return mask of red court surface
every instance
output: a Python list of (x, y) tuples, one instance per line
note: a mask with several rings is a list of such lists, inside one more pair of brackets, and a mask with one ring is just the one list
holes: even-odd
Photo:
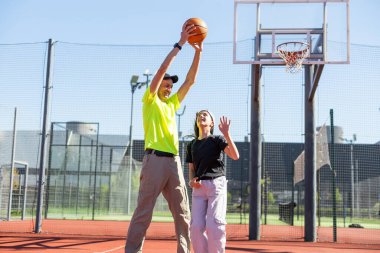
[[(32, 252), (77, 253), (91, 252), (92, 253), (122, 253), (124, 245), (124, 238), (97, 236), (70, 236), (37, 234), (11, 234), (5, 235), (0, 233), (0, 252), (5, 253), (17, 252), (22, 253)], [(245, 240), (243, 241), (227, 241), (226, 252), (235, 253), (253, 252), (260, 253), (355, 253), (369, 253), (380, 252), (380, 245), (346, 244), (324, 243), (289, 242), (271, 241), (251, 241)], [(176, 252), (176, 241), (172, 240), (146, 240), (143, 250), (144, 253), (157, 253)]]
[[(53, 220), (45, 219), (42, 226), (42, 233), (38, 234), (33, 233), (34, 222), (30, 220), (20, 221), (0, 221), (0, 253), (17, 252), (22, 252), (86, 253), (120, 253), (124, 252), (125, 237), (130, 223), (126, 221), (99, 221), (77, 220)], [(261, 241), (248, 241), (248, 225), (227, 225), (227, 232), (228, 238), (226, 252), (237, 253), (251, 252), (262, 253), (302, 253), (306, 252), (315, 253), (369, 253), (380, 252), (380, 229), (362, 229), (338, 228), (338, 243), (332, 243), (332, 228), (318, 228), (318, 243), (303, 242), (303, 227), (265, 225), (261, 227)], [(144, 244), (143, 253), (167, 253), (176, 252), (176, 243), (173, 223), (166, 223), (152, 222), (147, 232), (147, 239)]]

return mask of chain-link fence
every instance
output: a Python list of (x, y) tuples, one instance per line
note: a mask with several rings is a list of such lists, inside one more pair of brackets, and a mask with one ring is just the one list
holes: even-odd
[[(51, 99), (48, 112), (50, 127), (47, 141), (48, 145), (43, 209), (44, 219), (129, 220), (136, 204), (142, 158), (144, 153), (141, 102), (144, 86), (132, 93), (131, 76), (140, 74), (140, 81), (147, 83), (172, 46), (151, 46), (96, 45), (55, 42), (53, 48)], [(351, 65), (329, 65), (325, 67), (316, 95), (316, 125), (321, 126), (329, 122), (329, 109), (334, 109), (337, 128), (334, 146), (334, 163), (318, 167), (317, 212), (318, 228), (332, 226), (333, 195), (332, 186), (332, 167), (336, 172), (336, 214), (339, 228), (352, 228), (359, 238), (375, 236), (372, 232), (380, 230), (380, 151), (378, 126), (380, 121), (378, 80), (380, 76), (378, 71), (380, 48), (360, 45), (351, 45)], [(0, 104), (1, 119), (0, 124), (0, 196), (1, 218), (6, 221), (8, 211), (12, 220), (21, 219), (22, 191), (26, 191), (25, 217), (33, 220), (36, 211), (44, 95), (45, 87), (47, 43), (0, 45), (0, 84), (2, 88)], [(303, 237), (304, 217), (304, 186), (302, 180), (295, 182), (295, 162), (304, 149), (304, 73), (289, 75), (283, 67), (265, 67), (262, 74), (263, 122), (262, 200), (261, 221), (263, 232), (275, 233), (279, 226), (288, 228), (279, 237), (290, 240)], [(184, 101), (177, 118), (180, 137), (180, 156), (184, 162), (185, 147), (192, 132), (195, 112), (206, 107), (217, 116), (227, 115), (231, 120), (231, 133), (240, 151), (240, 159), (235, 162), (226, 157), (228, 185), (228, 223), (243, 224), (236, 233), (248, 233), (249, 207), (248, 198), (250, 191), (250, 94), (250, 65), (232, 65), (232, 42), (205, 44), (197, 81)], [(9, 205), (11, 151), (14, 125), (16, 125), (15, 160), (28, 163), (27, 189), (18, 182), (13, 189), (13, 203)], [(183, 47), (168, 73), (180, 75), (179, 83), (184, 80), (194, 52), (191, 47)], [(161, 195), (156, 204), (154, 221), (172, 221), (166, 202)], [(318, 240), (331, 241), (332, 234), (325, 236), (319, 233)], [(23, 174), (23, 169), (13, 170), (14, 178)], [(184, 164), (185, 177), (188, 178), (188, 166)], [(18, 111), (17, 118), (12, 114), (16, 106)], [(6, 231), (8, 226), (5, 222), (0, 229)]]

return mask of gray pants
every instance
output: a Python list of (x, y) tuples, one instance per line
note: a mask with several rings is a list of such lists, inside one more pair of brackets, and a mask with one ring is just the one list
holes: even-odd
[(142, 248), (146, 233), (152, 219), (152, 214), (157, 198), (161, 192), (168, 202), (169, 208), (174, 218), (175, 228), (177, 239), (177, 253), (190, 253), (190, 242), (189, 229), (190, 217), (189, 204), (186, 186), (179, 156), (172, 157), (159, 157), (154, 154), (149, 154), (144, 156), (142, 169), (140, 177), (140, 186), (138, 198), (138, 203), (133, 215), (128, 231), (125, 249), (125, 253), (131, 253), (142, 252)]

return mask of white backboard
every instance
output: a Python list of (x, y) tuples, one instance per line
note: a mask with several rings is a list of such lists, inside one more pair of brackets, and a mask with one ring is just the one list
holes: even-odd
[(276, 49), (279, 44), (291, 41), (298, 41), (310, 44), (310, 55), (305, 59), (304, 64), (348, 64), (350, 60), (349, 21), (349, 0), (238, 0), (234, 0), (234, 15), (233, 62), (239, 64), (264, 64), (269, 65), (284, 64), (284, 61), (279, 57)]

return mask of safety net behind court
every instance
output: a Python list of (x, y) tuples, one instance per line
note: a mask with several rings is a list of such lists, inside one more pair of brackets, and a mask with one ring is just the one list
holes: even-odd
[[(135, 90), (133, 108), (130, 82), (131, 76), (139, 74), (142, 82), (152, 77), (142, 75), (147, 68), (153, 73), (172, 46), (126, 46), (65, 43), (57, 41), (54, 46), (50, 115), (46, 159), (46, 176), (43, 186), (43, 211), (42, 232), (54, 233), (126, 235), (128, 223), (136, 205), (143, 150), (143, 134), (141, 118), (141, 98), (146, 87)], [(323, 150), (334, 148), (334, 162), (318, 166), (318, 191), (317, 232), (319, 241), (333, 241), (333, 209), (335, 205), (339, 242), (376, 243), (380, 229), (379, 202), (379, 138), (377, 128), (379, 121), (377, 81), (380, 75), (373, 69), (379, 62), (380, 48), (352, 44), (352, 61), (350, 65), (325, 67), (316, 96), (316, 123), (329, 129), (329, 111), (333, 108), (336, 118), (336, 140), (332, 143), (328, 136)], [(35, 224), (40, 169), (41, 123), (46, 71), (46, 43), (0, 45), (0, 62), (8, 62), (1, 70), (0, 86), (4, 87), (1, 97), (0, 147), (1, 177), (1, 232), (33, 232)], [(264, 67), (262, 78), (263, 120), (263, 152), (261, 189), (261, 239), (292, 240), (304, 240), (304, 187), (302, 177), (295, 180), (297, 160), (304, 150), (304, 122), (303, 107), (304, 77), (302, 72), (291, 76), (281, 67)], [(231, 132), (240, 152), (240, 160), (225, 159), (228, 183), (227, 239), (249, 239), (249, 208), (257, 208), (249, 204), (250, 184), (250, 106), (251, 96), (250, 65), (232, 65), (232, 43), (206, 43), (197, 81), (177, 114), (178, 131), (180, 137), (179, 154), (184, 162), (186, 144), (191, 140), (195, 113), (206, 107), (218, 117), (225, 115), (232, 119)], [(161, 195), (157, 201), (148, 238), (174, 238), (173, 221), (165, 200)], [(182, 83), (193, 54), (191, 47), (184, 47), (168, 73), (178, 74)], [(336, 171), (336, 204), (333, 203), (332, 168)], [(10, 170), (14, 132), (15, 136), (15, 161), (15, 170)], [(184, 174), (188, 179), (188, 165), (183, 163)], [(14, 178), (12, 192), (10, 193), (11, 172)], [(133, 145), (129, 141), (131, 124)], [(17, 117), (13, 117), (14, 107), (17, 107)], [(358, 90), (363, 99), (357, 100)], [(22, 180), (28, 176), (26, 187)], [(17, 129), (13, 132), (14, 122)], [(363, 55), (369, 56), (363, 61)]]

